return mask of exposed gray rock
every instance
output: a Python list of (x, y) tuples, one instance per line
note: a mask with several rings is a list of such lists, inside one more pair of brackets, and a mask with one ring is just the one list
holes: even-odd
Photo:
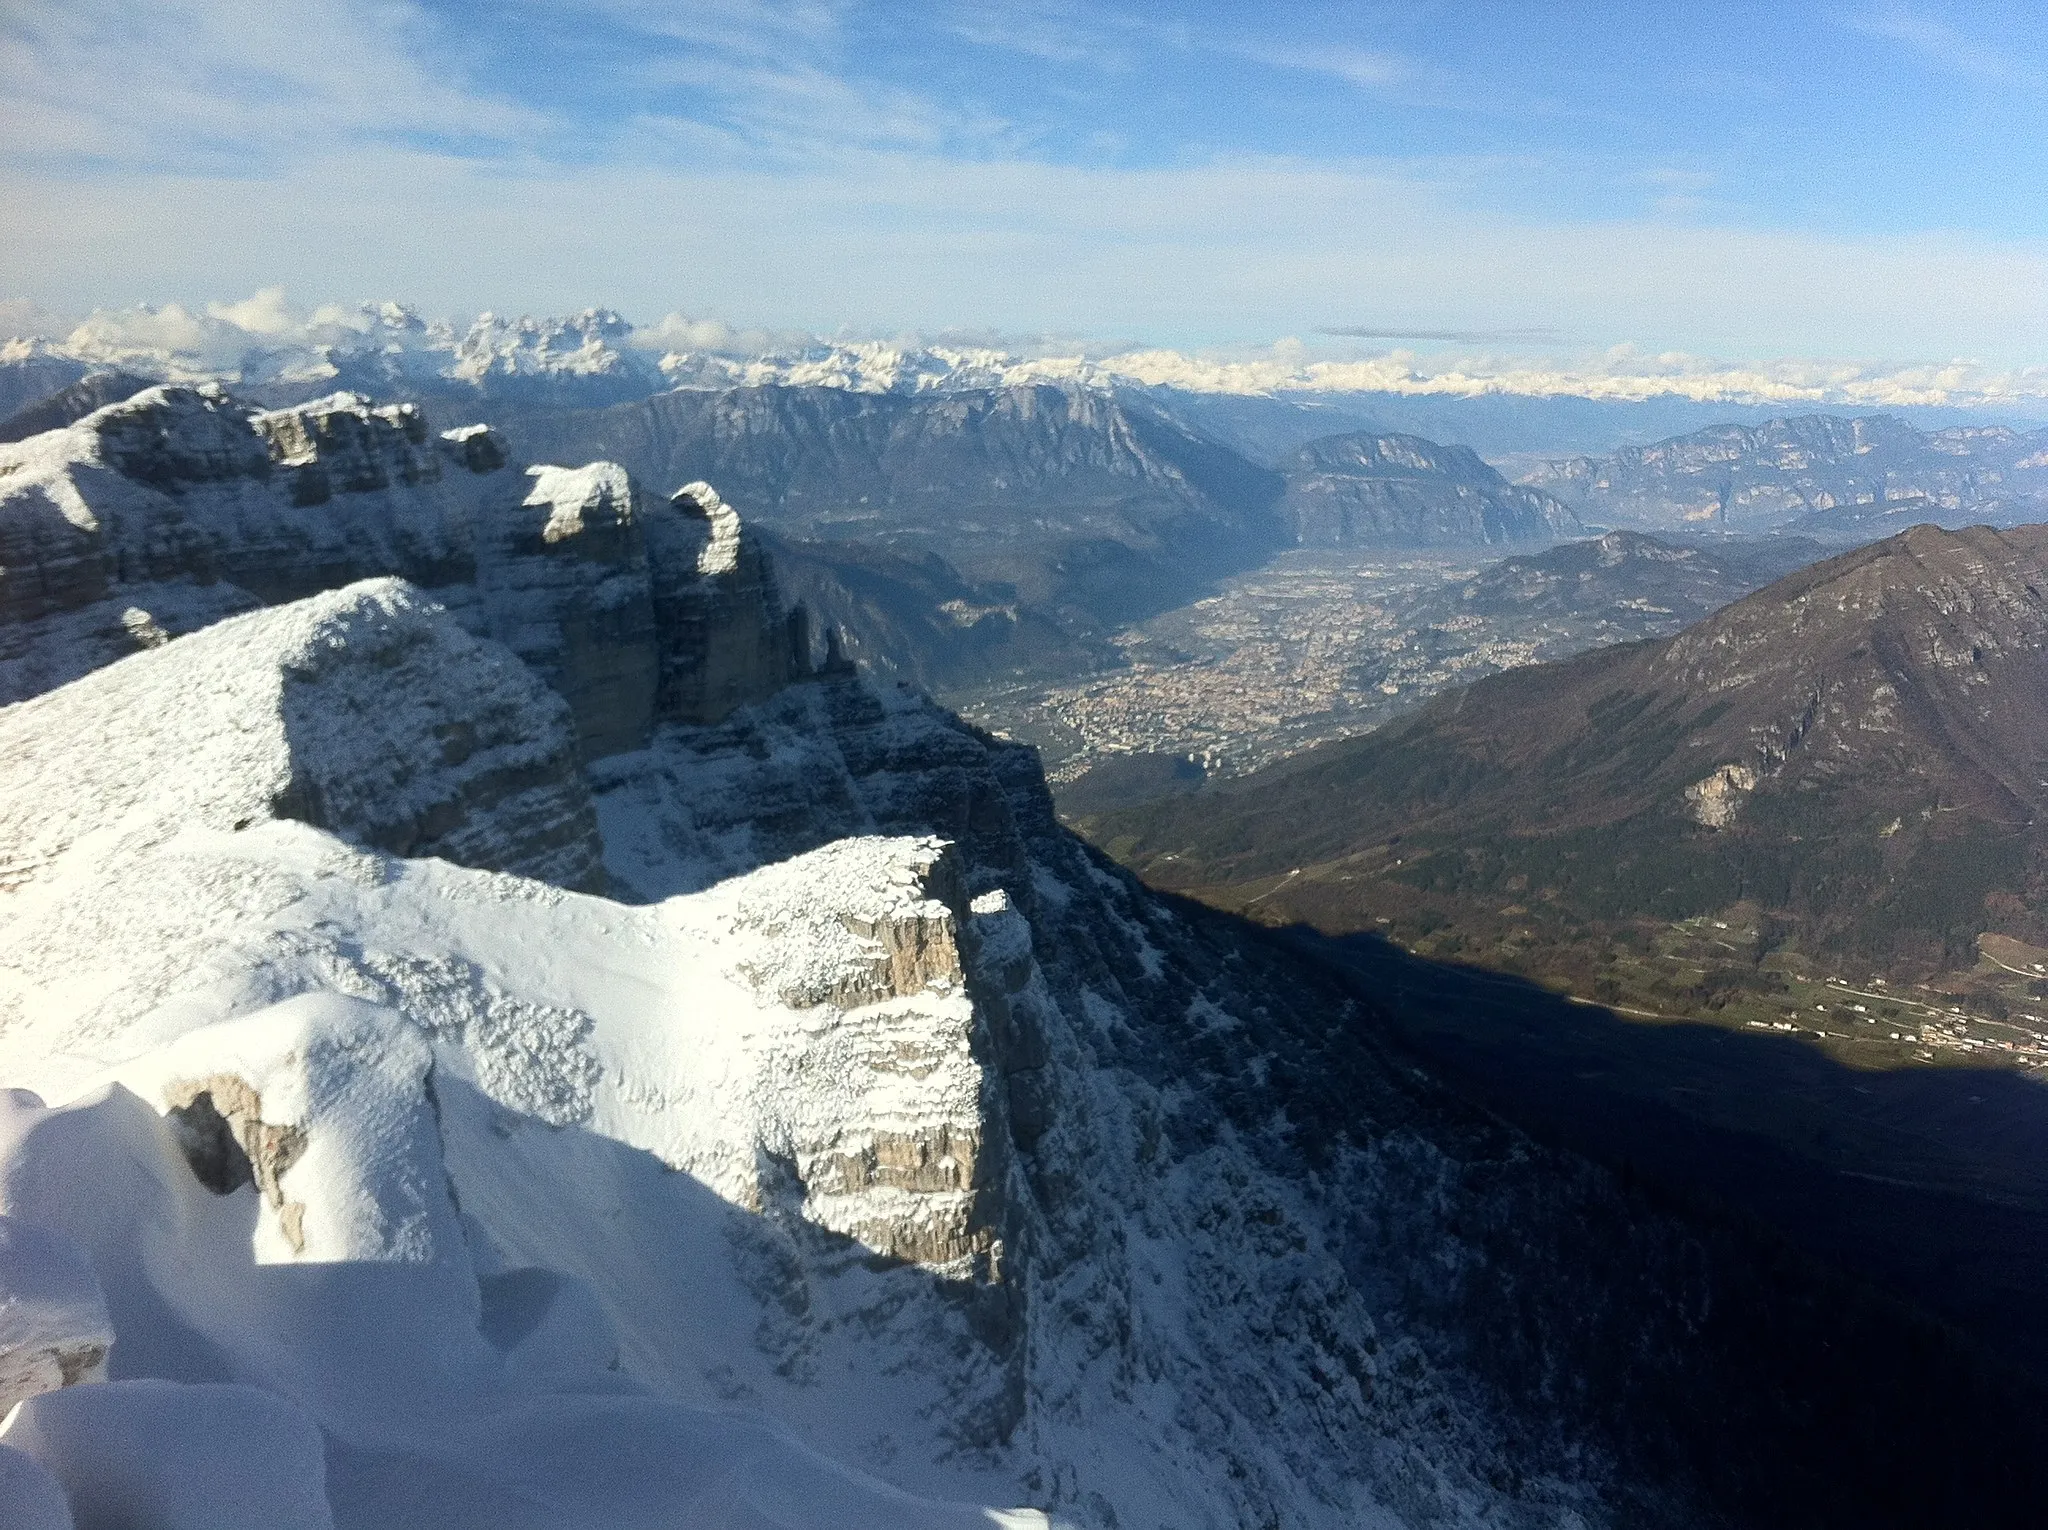
[(642, 746), (651, 725), (660, 665), (649, 572), (636, 491), (624, 471), (609, 463), (596, 463), (582, 468), (537, 467), (527, 470), (533, 487), (517, 507), (497, 518), (480, 560), (478, 583), (490, 633), (506, 644), (570, 702), (585, 760)]
[(473, 455), (470, 446), (430, 441), (422, 417), (410, 405), (379, 409), (355, 395), (338, 394), (291, 411), (254, 413), (211, 385), (151, 388), (61, 429), (0, 449), (0, 704), (33, 695), (144, 646), (123, 618), (130, 609), (143, 611), (169, 636), (193, 630), (233, 610), (296, 599), (367, 577), (396, 574), (424, 587), (447, 588), (459, 607), (475, 579), (474, 526), (487, 503), (512, 496), (512, 482), (494, 483), (449, 459)]
[(768, 556), (743, 530), (738, 515), (707, 482), (695, 481), (671, 495), (669, 513), (650, 520), (649, 552), (654, 570), (654, 612), (661, 648), (661, 687), (656, 709), (664, 721), (707, 723), (719, 721), (738, 706), (763, 699), (808, 669), (809, 635), (801, 607), (785, 613)]
[(215, 1194), (227, 1194), (244, 1184), (254, 1184), (279, 1220), (281, 1232), (296, 1253), (304, 1252), (304, 1205), (286, 1200), (280, 1180), (305, 1152), (308, 1136), (302, 1125), (264, 1121), (261, 1093), (237, 1073), (213, 1073), (202, 1078), (172, 1080), (162, 1091), (168, 1117), (195, 1175)]

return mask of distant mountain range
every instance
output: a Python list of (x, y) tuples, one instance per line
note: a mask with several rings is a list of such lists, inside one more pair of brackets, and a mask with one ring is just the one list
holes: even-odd
[(1949, 375), (1936, 385), (1920, 374), (1861, 371), (1817, 381), (1797, 366), (1635, 363), (1624, 354), (1575, 363), (1563, 358), (1420, 358), (1404, 352), (1315, 358), (1289, 345), (1225, 357), (1144, 346), (1041, 342), (1017, 350), (980, 341), (843, 339), (747, 331), (677, 316), (640, 326), (605, 308), (541, 318), (484, 313), (463, 321), (429, 320), (400, 302), (325, 307), (303, 316), (271, 292), (242, 305), (97, 312), (62, 338), (0, 337), (0, 420), (95, 368), (124, 370), (161, 382), (224, 381), (250, 402), (286, 407), (343, 388), (416, 403), (606, 406), (678, 387), (711, 390), (773, 385), (912, 395), (1051, 383), (1166, 397), (1176, 412), (1201, 411), (1200, 428), (1267, 463), (1313, 437), (1359, 428), (1472, 447), (1486, 456), (1602, 453), (1719, 423), (1759, 424), (1793, 410), (1826, 408), (1853, 415), (1888, 408), (1928, 427), (2044, 417), (2048, 404), (1995, 376)]
[(58, 390), (0, 418), (0, 443), (16, 442), (44, 432), (65, 428), (100, 408), (124, 400), (152, 385), (150, 380), (136, 374), (112, 370), (93, 370)]
[[(1218, 440), (1167, 395), (1037, 384), (920, 394), (864, 393), (828, 386), (679, 390), (599, 410), (499, 412), (511, 431), (557, 461), (605, 456), (649, 482), (719, 481), (780, 543), (791, 590), (843, 632), (849, 652), (884, 672), (943, 689), (998, 678), (1072, 676), (1111, 662), (1108, 632), (1194, 598), (1211, 580), (1258, 565), (1281, 549), (1299, 545), (1383, 550), (1538, 546), (1581, 530), (1570, 509), (1546, 495), (1509, 484), (1470, 451), (1405, 436), (1351, 432), (1310, 439), (1269, 466)], [(1295, 418), (1322, 426), (1336, 417), (1287, 404), (1258, 413), (1269, 431)]]
[(2048, 516), (2048, 432), (1977, 426), (1924, 431), (1888, 414), (1857, 418), (1815, 414), (1776, 419), (1757, 425), (1722, 424), (1645, 446), (1624, 447), (1604, 457), (1577, 457), (1552, 463), (1522, 477), (1523, 484), (1559, 496), (1591, 521), (1609, 525), (1754, 531), (1783, 529), (1836, 541), (1867, 541), (1922, 521), (1956, 527), (1976, 523), (2014, 525)]
[[(1784, 575), (1818, 560), (1826, 550), (1814, 540), (1790, 537), (1681, 542), (1628, 531), (1617, 531), (1498, 561), (1464, 582), (1447, 585), (1406, 605), (1400, 613), (1403, 631), (1391, 650), (1402, 655), (1401, 674), (1405, 682), (1419, 662), (1441, 661), (1453, 653), (1513, 645), (1500, 667), (1565, 659), (1587, 649), (1670, 635)], [(1386, 677), (1371, 672), (1361, 678), (1375, 686)]]

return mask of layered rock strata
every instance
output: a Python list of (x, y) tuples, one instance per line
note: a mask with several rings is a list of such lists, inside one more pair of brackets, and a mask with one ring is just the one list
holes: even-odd
[(380, 406), (347, 392), (281, 411), (252, 411), (212, 386), (150, 388), (67, 426), (0, 449), (0, 704), (32, 696), (118, 658), (243, 611), (377, 576), (399, 576), (430, 592), (475, 634), (504, 642), (570, 702), (583, 760), (641, 747), (657, 718), (708, 722), (808, 671), (808, 638), (800, 617), (786, 614), (765, 557), (707, 484), (651, 509), (616, 465), (518, 468), (501, 438), (480, 425), (434, 434), (415, 405)]

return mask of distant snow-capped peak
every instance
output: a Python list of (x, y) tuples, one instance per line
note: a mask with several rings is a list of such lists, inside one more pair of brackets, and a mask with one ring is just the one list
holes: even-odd
[(277, 288), (238, 302), (99, 310), (71, 328), (49, 322), (0, 344), (0, 365), (43, 357), (121, 369), (169, 381), (216, 379), (245, 386), (335, 381), (352, 386), (568, 387), (577, 397), (605, 402), (672, 389), (806, 384), (873, 393), (918, 393), (1037, 383), (1107, 387), (1130, 384), (1229, 395), (1384, 393), (1459, 398), (1489, 395), (1592, 398), (1619, 402), (1672, 399), (1792, 408), (1972, 406), (2037, 413), (2048, 407), (2048, 367), (1996, 370), (1963, 360), (1912, 366), (1793, 360), (1736, 362), (1619, 347), (1585, 356), (1387, 353), (1319, 356), (1295, 340), (1220, 355), (1162, 348), (1000, 347), (916, 341), (844, 340), (751, 330), (675, 314), (643, 327), (608, 309), (591, 308), (562, 318), (509, 318), (488, 311), (466, 321), (429, 320), (397, 301), (293, 310)]

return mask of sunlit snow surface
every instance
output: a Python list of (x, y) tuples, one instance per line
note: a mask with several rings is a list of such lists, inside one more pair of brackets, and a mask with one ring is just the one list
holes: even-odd
[[(974, 1083), (940, 1069), (903, 1080), (894, 1098), (844, 1099), (831, 1012), (791, 1010), (768, 997), (793, 944), (759, 923), (759, 910), (801, 887), (803, 908), (872, 902), (917, 842), (856, 840), (695, 896), (637, 909), (504, 876), (368, 855), (296, 823), (270, 823), (240, 833), (191, 828), (138, 863), (62, 865), (8, 909), (6, 981), (22, 1002), (0, 1043), (0, 1075), (69, 1103), (50, 1111), (11, 1105), (5, 1130), (7, 1211), (68, 1232), (96, 1256), (121, 1335), (115, 1374), (253, 1382), (291, 1398), (329, 1432), (329, 1491), (342, 1524), (952, 1525), (987, 1522), (980, 1512), (917, 1504), (820, 1460), (746, 1404), (767, 1390), (844, 1401), (839, 1388), (793, 1388), (757, 1336), (773, 1232), (751, 1211), (754, 1147), (804, 1141), (804, 1110), (889, 1125), (958, 1106), (946, 1095)], [(298, 1255), (256, 1186), (218, 1198), (196, 1183), (157, 1112), (168, 1082), (227, 1073), (261, 1094), (264, 1121), (304, 1127), (308, 1147), (279, 1180), (285, 1206), (303, 1206)], [(935, 1445), (945, 1421), (917, 1416), (929, 1389), (889, 1375), (907, 1356), (849, 1336), (800, 1359), (860, 1386), (869, 1408), (808, 1419), (806, 1433), (859, 1454)], [(965, 1023), (965, 997), (922, 999), (928, 1022)]]

